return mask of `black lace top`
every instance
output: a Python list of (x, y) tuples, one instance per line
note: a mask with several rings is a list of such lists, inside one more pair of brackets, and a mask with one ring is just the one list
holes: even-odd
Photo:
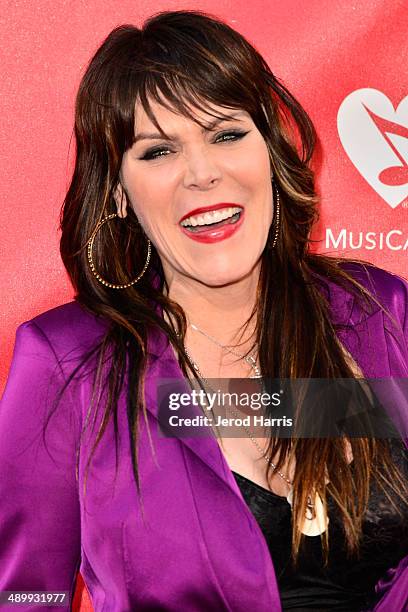
[[(313, 610), (318, 611), (335, 610), (349, 612), (361, 611), (371, 608), (376, 600), (375, 585), (387, 570), (397, 565), (408, 552), (408, 507), (398, 497), (395, 501), (401, 512), (401, 516), (392, 506), (384, 493), (375, 486), (371, 487), (369, 505), (363, 527), (363, 536), (359, 558), (348, 556), (339, 514), (332, 499), (328, 497), (329, 535), (329, 564), (324, 568), (320, 536), (305, 537), (304, 545), (301, 549), (297, 568), (293, 569), (291, 562), (291, 509), (286, 499), (271, 492), (239, 474), (233, 473), (244, 498), (255, 517), (264, 535), (269, 548), (276, 573), (281, 596), (283, 610)], [(407, 450), (394, 442), (392, 453), (394, 460), (403, 472), (404, 478), (408, 478)]]

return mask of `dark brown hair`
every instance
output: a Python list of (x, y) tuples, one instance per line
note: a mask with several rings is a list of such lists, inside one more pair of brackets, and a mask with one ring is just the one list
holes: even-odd
[[(367, 309), (371, 303), (363, 288), (344, 270), (338, 260), (310, 253), (310, 232), (317, 217), (314, 178), (310, 163), (315, 144), (314, 128), (306, 113), (287, 89), (273, 74), (264, 59), (244, 37), (216, 18), (197, 11), (162, 12), (148, 19), (141, 29), (131, 25), (120, 26), (111, 32), (90, 61), (80, 85), (76, 102), (75, 127), (76, 158), (74, 171), (61, 216), (61, 255), (76, 292), (76, 298), (85, 308), (111, 322), (106, 336), (97, 350), (99, 363), (94, 382), (95, 386), (106, 384), (101, 426), (94, 443), (94, 450), (112, 417), (116, 425), (118, 398), (126, 379), (128, 383), (127, 411), (136, 485), (139, 491), (137, 451), (139, 413), (145, 412), (143, 384), (147, 358), (146, 346), (148, 334), (155, 330), (164, 332), (178, 352), (181, 366), (186, 375), (193, 370), (182, 346), (187, 322), (182, 309), (166, 296), (166, 284), (160, 260), (153, 245), (150, 271), (134, 286), (122, 291), (109, 289), (98, 282), (88, 267), (86, 246), (99, 220), (116, 210), (114, 197), (123, 155), (134, 143), (135, 103), (138, 98), (151, 120), (161, 130), (150, 108), (150, 100), (158, 101), (198, 122), (192, 108), (212, 113), (210, 105), (244, 109), (249, 113), (268, 146), (275, 184), (281, 197), (281, 222), (277, 247), (270, 249), (275, 227), (273, 222), (262, 258), (256, 306), (254, 313), (261, 371), (268, 378), (346, 378), (355, 376), (340, 343), (335, 325), (331, 320), (324, 278), (328, 278), (360, 296)], [(338, 439), (270, 439), (271, 456), (280, 455), (279, 468), (292, 452), (296, 460), (294, 526), (305, 513), (308, 491), (317, 490), (325, 501), (328, 490), (340, 509), (349, 550), (356, 552), (361, 534), (361, 523), (368, 499), (368, 485), (373, 475), (377, 476), (380, 468), (389, 480), (399, 483), (391, 461), (387, 440), (351, 439), (354, 468), (351, 472), (342, 441)], [(95, 237), (94, 260), (99, 273), (111, 282), (126, 283), (142, 269), (146, 254), (146, 237), (129, 205), (126, 220), (116, 220), (103, 228)], [(296, 558), (301, 540), (300, 530), (293, 529), (293, 551)], [(168, 314), (174, 325), (166, 323), (159, 310)], [(102, 376), (106, 363), (110, 363), (106, 380)], [(331, 483), (324, 485), (326, 469)]]

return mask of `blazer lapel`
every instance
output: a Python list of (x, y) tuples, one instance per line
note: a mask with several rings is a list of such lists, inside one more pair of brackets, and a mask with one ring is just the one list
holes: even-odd
[[(172, 347), (163, 334), (156, 333), (149, 335), (148, 348), (150, 363), (146, 373), (145, 388), (146, 409), (158, 421), (158, 425), (163, 428), (163, 436), (167, 434), (178, 438), (181, 443), (192, 452), (241, 498), (244, 503), (240, 490), (224, 457), (212, 428), (204, 425), (192, 428), (192, 437), (187, 437), (184, 430), (184, 434), (178, 434), (178, 427), (170, 428), (166, 423), (169, 412), (166, 405), (159, 406), (159, 397), (162, 393), (165, 398), (170, 388), (172, 392), (191, 394), (191, 388), (183, 374), (175, 356)], [(178, 411), (184, 416), (191, 418), (204, 415), (201, 407), (195, 404), (191, 404)]]
[[(186, 457), (186, 467), (192, 483), (192, 493), (200, 510), (200, 520), (203, 526), (203, 545), (207, 550), (207, 556), (215, 567), (222, 568), (227, 581), (217, 581), (217, 588), (221, 590), (228, 610), (242, 610), (250, 605), (253, 588), (257, 594), (257, 600), (254, 610), (273, 610), (281, 612), (280, 600), (274, 567), (266, 541), (256, 520), (244, 499), (211, 428), (203, 426), (201, 430), (202, 435), (198, 436), (195, 428), (192, 437), (173, 434), (179, 441)], [(156, 332), (149, 337), (148, 346), (150, 363), (146, 373), (145, 388), (146, 408), (159, 424), (163, 422), (160, 413), (157, 390), (160, 385), (172, 381), (172, 388), (178, 393), (184, 392), (190, 394), (191, 390), (179, 366), (171, 345), (164, 336)], [(223, 542), (226, 521), (228, 525), (227, 533), (235, 524), (237, 534), (246, 529), (246, 545), (249, 557), (245, 559), (232, 556), (226, 560)], [(197, 477), (197, 462), (188, 460), (195, 456), (233, 493), (242, 512), (237, 512), (237, 505), (232, 502), (232, 498), (225, 494), (226, 490), (210, 487), (208, 478), (200, 471), (201, 477)], [(204, 414), (199, 406), (190, 405), (185, 408), (185, 416), (192, 417)], [(247, 588), (245, 593), (241, 592), (242, 582), (240, 578), (241, 574)], [(215, 515), (221, 518), (214, 522)], [(214, 576), (219, 575), (219, 570), (214, 572)]]

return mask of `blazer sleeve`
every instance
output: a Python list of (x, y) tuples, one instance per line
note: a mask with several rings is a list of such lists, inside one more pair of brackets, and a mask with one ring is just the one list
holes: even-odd
[(70, 610), (80, 560), (80, 509), (76, 476), (76, 461), (81, 427), (77, 404), (69, 388), (63, 393), (56, 408), (54, 404), (63, 386), (64, 378), (59, 362), (47, 337), (37, 324), (33, 321), (20, 325), (17, 331), (13, 358), (8, 380), (0, 406), (0, 591), (47, 591), (53, 593), (68, 592), (63, 606), (46, 606), (40, 604), (0, 606), (0, 610)]
[[(377, 594), (380, 598), (372, 612), (406, 612), (408, 609), (408, 555), (401, 560), (397, 567), (391, 568), (383, 578), (377, 583), (376, 588)], [(394, 292), (392, 304), (392, 312), (401, 324), (402, 334), (402, 343), (405, 350), (405, 354), (408, 354), (408, 282), (404, 279), (399, 279), (399, 284), (398, 291)], [(404, 419), (408, 419), (408, 409), (406, 405), (404, 407)]]

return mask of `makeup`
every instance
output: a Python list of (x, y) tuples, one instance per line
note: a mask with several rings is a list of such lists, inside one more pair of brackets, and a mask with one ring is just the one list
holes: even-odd
[(221, 203), (211, 206), (198, 208), (184, 215), (180, 221), (180, 226), (183, 233), (193, 240), (204, 243), (211, 243), (221, 241), (230, 237), (239, 229), (243, 222), (245, 212), (243, 207), (234, 203)]

